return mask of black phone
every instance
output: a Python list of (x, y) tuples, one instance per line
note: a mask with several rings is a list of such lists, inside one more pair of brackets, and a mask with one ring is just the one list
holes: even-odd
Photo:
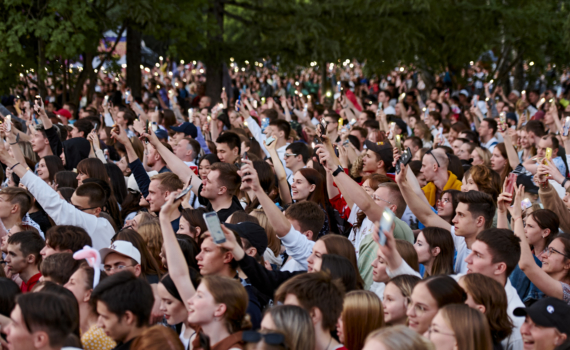
[(403, 151), (400, 158), (396, 164), (396, 172), (399, 174), (401, 171), (401, 167), (404, 166), (404, 167), (410, 163), (413, 157), (412, 153), (409, 147), (407, 149)]
[(322, 144), (322, 140), (319, 138), (321, 137), (315, 136), (314, 139), (315, 146), (317, 144)]

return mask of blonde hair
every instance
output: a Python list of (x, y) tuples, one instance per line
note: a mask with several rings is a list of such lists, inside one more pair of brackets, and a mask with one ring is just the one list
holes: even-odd
[(435, 350), (433, 343), (409, 328), (401, 325), (383, 328), (372, 333), (367, 337), (366, 342), (375, 341), (382, 343), (387, 350)]
[(457, 344), (457, 348), (463, 350), (489, 350), (493, 349), (490, 331), (486, 317), (478, 310), (471, 308), (465, 304), (449, 304), (440, 309), (441, 314), (448, 325), (454, 332)]
[[(281, 241), (277, 238), (276, 233), (273, 227), (269, 222), (266, 214), (263, 209), (255, 209), (250, 213), (250, 215), (257, 218), (259, 225), (263, 227), (267, 235), (268, 241), (268, 247), (273, 253), (277, 258), (280, 254)], [(260, 255), (263, 255), (263, 252), (259, 252)]]
[(286, 342), (290, 349), (301, 350), (314, 350), (315, 346), (315, 336), (313, 324), (309, 313), (304, 309), (298, 306), (292, 305), (279, 305), (271, 308), (267, 313), (271, 318), (276, 327), (279, 331), (284, 333)]
[(226, 310), (222, 317), (229, 333), (232, 334), (244, 329), (252, 328), (246, 311), (249, 299), (248, 294), (243, 285), (237, 280), (225, 277), (211, 275), (209, 276), (204, 276), (201, 283), (205, 284), (208, 290), (213, 297), (216, 303), (226, 305)]
[(163, 243), (163, 238), (159, 221), (157, 218), (153, 218), (138, 226), (137, 231), (141, 236), (145, 242), (147, 246), (149, 252), (157, 262), (161, 262), (160, 254)]
[(489, 150), (485, 148), (479, 147), (475, 147), (475, 150), (479, 156), (480, 156), (483, 161), (485, 166), (488, 167), (492, 166), (491, 165), (491, 154)]
[(370, 291), (359, 290), (348, 293), (345, 297), (343, 305), (343, 311), (341, 315), (343, 322), (343, 332), (345, 336), (344, 345), (351, 350), (361, 350), (364, 346), (365, 340), (369, 333), (377, 329), (384, 327), (384, 312), (382, 302), (376, 294)]

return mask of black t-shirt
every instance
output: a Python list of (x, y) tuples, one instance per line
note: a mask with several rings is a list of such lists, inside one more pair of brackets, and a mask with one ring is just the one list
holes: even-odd
[[(244, 210), (241, 204), (236, 196), (233, 196), (231, 204), (229, 208), (221, 209), (217, 211), (218, 217), (221, 222), (225, 222), (229, 216), (231, 216), (234, 212), (238, 211), (242, 211)], [(214, 211), (214, 210), (209, 200), (199, 195), (198, 197), (199, 203), (205, 206), (208, 212)], [(202, 185), (200, 185), (198, 193), (201, 193)]]

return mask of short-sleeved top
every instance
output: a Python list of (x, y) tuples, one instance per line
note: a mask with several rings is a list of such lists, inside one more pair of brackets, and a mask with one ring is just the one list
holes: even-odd
[(110, 350), (116, 347), (116, 343), (109, 337), (105, 333), (101, 328), (97, 327), (97, 325), (92, 325), (88, 331), (84, 333), (81, 337), (81, 342), (85, 350)]

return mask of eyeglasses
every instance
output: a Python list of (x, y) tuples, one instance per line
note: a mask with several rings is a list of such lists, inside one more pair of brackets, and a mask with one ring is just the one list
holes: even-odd
[(386, 200), (385, 200), (374, 194), (371, 196), (373, 200), (378, 201), (382, 201), (387, 203), (391, 205), (394, 204), (390, 202)]
[(424, 314), (427, 310), (426, 309), (423, 305), (417, 304), (412, 304), (411, 301), (407, 301), (407, 309), (413, 308), (416, 314), (416, 315), (420, 316)]
[(426, 154), (430, 154), (434, 159), (435, 160), (437, 165), (439, 166), (437, 167), (441, 167), (437, 159), (433, 153), (431, 152), (433, 151), (431, 148), (430, 150), (426, 152)]
[(284, 156), (285, 157), (297, 156), (297, 154), (289, 153), (285, 153)]
[(286, 348), (285, 339), (283, 334), (277, 333), (270, 333), (264, 334), (254, 331), (244, 331), (242, 334), (242, 341), (249, 343), (257, 343), (263, 338), (266, 343), (272, 345), (280, 345)]
[(111, 266), (104, 266), (104, 270), (107, 272), (111, 272), (111, 271), (115, 270), (119, 271), (124, 269), (128, 267), (132, 267), (135, 265), (128, 265), (130, 266), (123, 265), (119, 265), (115, 267)]
[(437, 204), (444, 203), (442, 204), (447, 204), (451, 202), (449, 198), (442, 198), (444, 199), (439, 199), (437, 202)]
[(432, 333), (444, 335), (455, 337), (455, 334), (451, 333), (445, 333), (432, 328), (431, 325), (428, 329), (428, 338), (430, 338)]
[(545, 249), (544, 250), (542, 253), (549, 257), (550, 257), (553, 252), (561, 255), (567, 258), (568, 259), (570, 259), (570, 256), (567, 255), (559, 251), (554, 248), (550, 247), (549, 247)]
[(80, 207), (74, 204), (72, 204), (75, 208), (81, 211), (82, 211), (90, 210), (95, 209), (100, 207), (83, 208)]

